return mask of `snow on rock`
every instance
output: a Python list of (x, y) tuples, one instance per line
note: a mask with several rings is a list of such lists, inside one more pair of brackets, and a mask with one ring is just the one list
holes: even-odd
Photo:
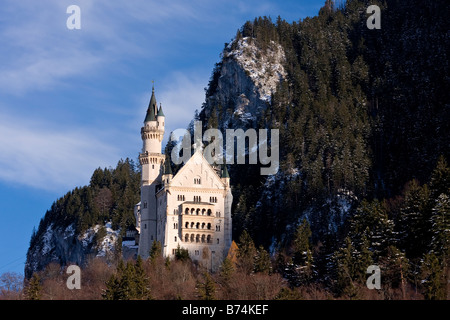
[(269, 102), (271, 101), (271, 96), (276, 90), (277, 85), (286, 75), (283, 65), (285, 61), (285, 56), (284, 51), (281, 46), (273, 41), (271, 41), (265, 53), (263, 52), (256, 46), (254, 41), (250, 41), (248, 36), (237, 41), (237, 49), (225, 52), (224, 57), (233, 57), (247, 73), (259, 90), (259, 99)]

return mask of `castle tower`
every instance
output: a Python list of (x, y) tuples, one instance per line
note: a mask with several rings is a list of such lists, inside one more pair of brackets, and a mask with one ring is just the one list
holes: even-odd
[(140, 230), (140, 243), (138, 252), (143, 258), (147, 258), (149, 254), (150, 248), (154, 240), (157, 240), (157, 204), (155, 195), (157, 185), (161, 184), (162, 170), (165, 158), (161, 152), (162, 148), (162, 142), (164, 133), (165, 117), (161, 105), (158, 111), (154, 90), (154, 86), (144, 122), (144, 126), (141, 129), (141, 136), (143, 143), (142, 153), (139, 156), (139, 160), (142, 167), (141, 188), (141, 202), (140, 209), (141, 213)]

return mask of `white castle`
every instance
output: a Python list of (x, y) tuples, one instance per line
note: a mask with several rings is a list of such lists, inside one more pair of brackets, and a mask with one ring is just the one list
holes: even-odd
[(232, 196), (229, 175), (225, 164), (218, 172), (206, 161), (201, 151), (195, 152), (192, 156), (176, 174), (172, 174), (169, 158), (161, 153), (165, 124), (165, 116), (160, 105), (158, 110), (153, 87), (151, 97), (141, 134), (143, 145), (142, 151), (139, 156), (139, 160), (142, 167), (141, 190), (141, 201), (135, 207), (136, 228), (139, 234), (138, 254), (143, 258), (147, 258), (154, 241), (160, 241), (162, 248), (163, 257), (173, 257), (178, 247), (187, 249), (192, 260), (211, 270), (216, 270), (226, 256), (231, 245), (232, 237), (232, 223), (231, 214)]

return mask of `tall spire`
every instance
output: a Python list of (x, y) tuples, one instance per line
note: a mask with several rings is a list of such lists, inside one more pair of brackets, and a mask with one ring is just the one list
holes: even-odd
[[(152, 86), (152, 93), (151, 97), (147, 111), (146, 117), (144, 121), (144, 122), (151, 121), (156, 121), (157, 108), (157, 104), (155, 96), (154, 87), (154, 83)], [(153, 80), (152, 83), (154, 82)]]

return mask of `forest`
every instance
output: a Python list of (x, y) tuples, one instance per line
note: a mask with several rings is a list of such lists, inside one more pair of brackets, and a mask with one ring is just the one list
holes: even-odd
[[(449, 5), (444, 1), (409, 2), (390, 0), (370, 2), (353, 0), (339, 6), (328, 0), (317, 16), (290, 23), (280, 18), (260, 17), (246, 23), (238, 30), (231, 44), (225, 43), (224, 52), (232, 50), (243, 37), (255, 44), (263, 55), (272, 42), (281, 44), (286, 57), (284, 67), (287, 73), (261, 115), (246, 128), (280, 129), (280, 171), (274, 176), (260, 176), (258, 165), (228, 166), (233, 188), (233, 238), (236, 243), (235, 254), (227, 259), (219, 272), (212, 274), (194, 265), (182, 253), (172, 261), (163, 259), (158, 253), (148, 261), (121, 261), (120, 255), (110, 264), (100, 259), (87, 259), (83, 270), (92, 285), (88, 291), (75, 293), (63, 288), (57, 293), (53, 283), (64, 283), (63, 264), (51, 264), (33, 275), (28, 275), (22, 297), (32, 298), (35, 290), (41, 299), (73, 299), (77, 293), (92, 299), (294, 299), (449, 299), (450, 197), (450, 135), (448, 33), (446, 13)], [(134, 226), (133, 207), (139, 201), (140, 169), (131, 159), (119, 161), (116, 168), (96, 169), (88, 186), (75, 189), (54, 203), (31, 236), (30, 249), (39, 241), (51, 222), (66, 226), (76, 221), (78, 234), (98, 223), (109, 221), (123, 233)], [(205, 95), (208, 100), (194, 117), (207, 128), (227, 129), (225, 118), (233, 114), (233, 106), (214, 103), (221, 74), (223, 60), (214, 67)], [(366, 286), (368, 265), (379, 265), (382, 271), (382, 290), (368, 290)], [(378, 5), (382, 11), (381, 29), (367, 29), (365, 8), (372, 4)], [(180, 167), (171, 164), (174, 174)], [(166, 154), (174, 146), (167, 145)]]

